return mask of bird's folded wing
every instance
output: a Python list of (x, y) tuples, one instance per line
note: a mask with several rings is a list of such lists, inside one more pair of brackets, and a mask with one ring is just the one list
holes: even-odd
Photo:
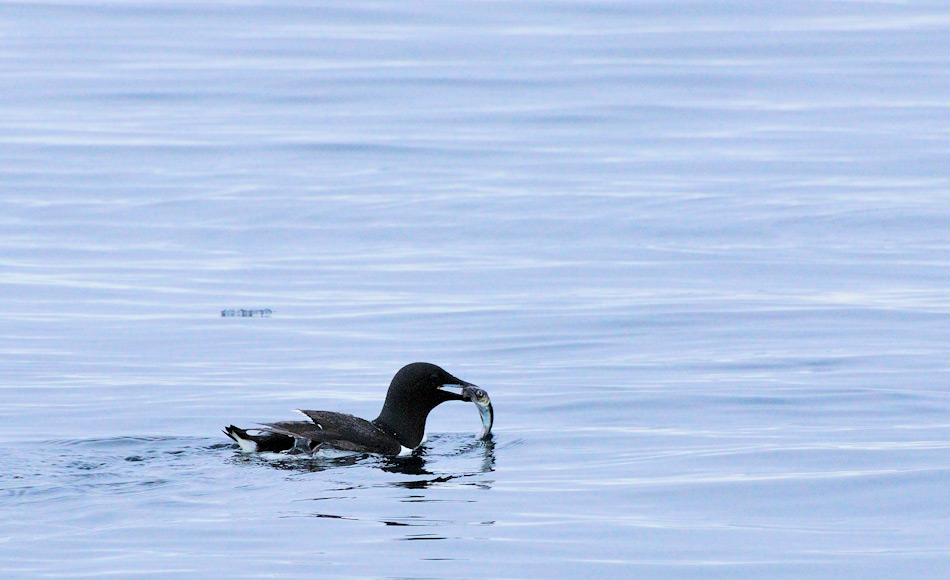
[(281, 421), (283, 422), (265, 423), (260, 423), (265, 428), (264, 430), (285, 435), (292, 437), (307, 439), (317, 442), (325, 442), (334, 438), (334, 435), (320, 428), (312, 422), (304, 421)]
[(377, 426), (370, 422), (352, 415), (323, 411), (299, 411), (312, 419), (312, 421), (287, 421), (261, 424), (269, 431), (302, 439), (307, 439), (318, 444), (322, 443), (338, 449), (379, 453), (396, 454), (402, 450), (400, 444), (382, 431)]

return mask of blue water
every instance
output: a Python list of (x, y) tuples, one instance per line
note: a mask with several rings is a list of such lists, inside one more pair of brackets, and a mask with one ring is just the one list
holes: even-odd
[[(142, 2), (22, 2), (0, 4), (0, 569), (4, 578), (726, 578), (945, 578), (950, 574), (950, 128), (950, 8), (944, 2), (356, 2), (320, 3)], [(393, 372), (416, 359), (433, 362), (489, 391), (496, 411), (493, 439), (477, 441), (480, 422), (472, 405), (445, 404), (430, 416), (428, 443), (408, 460), (363, 456), (268, 459), (241, 455), (219, 432), (224, 425), (290, 419), (299, 407), (375, 416)], [(268, 317), (221, 317), (222, 310), (269, 309)]]

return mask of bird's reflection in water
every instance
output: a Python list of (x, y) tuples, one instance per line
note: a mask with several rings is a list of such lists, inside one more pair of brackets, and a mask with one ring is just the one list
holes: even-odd
[[(431, 459), (442, 467), (437, 474), (427, 468), (431, 448), (421, 448), (409, 457), (387, 457), (382, 459), (380, 467), (383, 471), (412, 476), (421, 476), (420, 479), (390, 482), (391, 486), (409, 489), (425, 489), (431, 486), (493, 472), (495, 463), (493, 435), (488, 435), (486, 439), (473, 441), (467, 443), (448, 454), (441, 454)], [(479, 456), (480, 464), (474, 471), (470, 468), (451, 473), (442, 464), (455, 458), (469, 458)], [(490, 481), (482, 480), (468, 484), (489, 489)]]
[[(431, 506), (433, 502), (460, 501), (468, 503), (478, 500), (468, 493), (450, 500), (440, 493), (437, 497), (426, 490), (444, 488), (491, 490), (494, 482), (490, 475), (495, 469), (495, 441), (491, 435), (481, 440), (453, 435), (437, 435), (408, 457), (390, 457), (368, 454), (352, 454), (328, 458), (319, 454), (268, 463), (278, 469), (292, 469), (301, 472), (318, 472), (351, 466), (363, 473), (365, 469), (377, 469), (389, 475), (381, 483), (378, 477), (357, 477), (341, 487), (336, 487), (319, 496), (302, 501), (320, 502), (324, 509), (304, 514), (311, 517), (340, 520), (374, 521), (385, 525), (415, 530), (435, 526), (440, 527), (448, 523), (484, 526), (495, 525), (495, 520), (467, 521), (464, 516), (452, 509), (433, 518), (432, 507), (422, 508), (423, 504)], [(407, 516), (401, 508), (402, 515), (394, 517), (390, 510), (384, 510), (369, 518), (360, 510), (348, 509), (340, 500), (351, 500), (366, 497), (371, 502), (379, 498), (370, 489), (388, 488), (394, 490), (386, 505), (400, 505), (419, 504), (419, 508), (411, 508)], [(409, 534), (395, 539), (404, 541), (446, 539), (442, 534), (427, 533)], [(342, 473), (353, 473), (347, 469)], [(378, 517), (386, 513), (387, 517)]]

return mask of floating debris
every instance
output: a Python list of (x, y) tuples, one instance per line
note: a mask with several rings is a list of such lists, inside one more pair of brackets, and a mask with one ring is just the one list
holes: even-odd
[(226, 309), (221, 311), (221, 317), (270, 317), (274, 310), (269, 309)]

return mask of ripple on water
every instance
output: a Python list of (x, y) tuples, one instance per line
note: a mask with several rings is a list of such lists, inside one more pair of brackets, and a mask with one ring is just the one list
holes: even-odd
[[(57, 440), (24, 443), (4, 450), (5, 463), (12, 466), (0, 473), (0, 487), (6, 496), (42, 502), (93, 494), (116, 495), (139, 493), (180, 484), (179, 473), (213, 471), (215, 465), (228, 465), (239, 468), (265, 468), (270, 471), (287, 471), (297, 476), (331, 470), (337, 475), (350, 467), (398, 476), (376, 483), (412, 489), (456, 485), (489, 486), (481, 477), (494, 470), (494, 440), (479, 441), (468, 435), (447, 434), (432, 436), (426, 446), (410, 457), (392, 458), (359, 453), (300, 455), (266, 454), (244, 455), (229, 443), (215, 443), (211, 440), (173, 437), (129, 437)], [(371, 481), (359, 482), (349, 488), (373, 485)]]

